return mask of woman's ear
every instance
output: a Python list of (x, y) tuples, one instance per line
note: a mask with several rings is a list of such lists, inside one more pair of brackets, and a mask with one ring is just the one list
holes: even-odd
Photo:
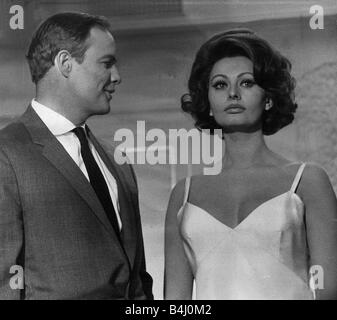
[(266, 111), (270, 110), (273, 106), (273, 102), (271, 98), (266, 98), (265, 101), (265, 109)]

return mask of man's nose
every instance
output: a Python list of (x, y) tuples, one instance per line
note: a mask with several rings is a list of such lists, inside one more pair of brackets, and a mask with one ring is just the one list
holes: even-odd
[(113, 66), (111, 70), (111, 74), (110, 78), (112, 83), (116, 84), (120, 84), (121, 82), (121, 78), (118, 70), (116, 66)]

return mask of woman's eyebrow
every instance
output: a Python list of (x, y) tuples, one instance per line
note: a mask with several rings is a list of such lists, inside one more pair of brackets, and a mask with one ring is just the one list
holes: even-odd
[[(215, 74), (210, 80), (211, 82), (214, 78), (219, 77), (221, 77), (227, 79), (228, 79), (228, 76), (224, 74)], [(253, 75), (253, 74), (254, 73), (250, 72), (246, 71), (248, 72), (243, 72), (236, 76), (238, 77), (238, 78), (246, 74)]]
[(253, 75), (253, 73), (251, 72), (245, 72), (241, 73), (237, 76), (240, 77), (246, 74)]
[(222, 74), (215, 74), (210, 80), (211, 82), (214, 78), (219, 77), (220, 77), (228, 79), (228, 77), (226, 75)]

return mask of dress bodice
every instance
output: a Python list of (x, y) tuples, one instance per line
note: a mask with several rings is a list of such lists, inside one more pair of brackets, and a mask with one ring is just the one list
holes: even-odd
[(187, 201), (189, 192), (190, 178), (186, 178), (184, 202), (178, 213), (178, 220), (185, 253), (188, 259), (195, 278), (197, 300), (198, 299), (313, 299), (314, 295), (309, 286), (309, 257), (307, 245), (304, 218), (305, 207), (302, 201), (295, 191), (300, 180), (305, 164), (301, 164), (290, 190), (268, 200), (257, 207), (240, 223), (234, 228), (229, 227), (218, 220), (205, 210)]

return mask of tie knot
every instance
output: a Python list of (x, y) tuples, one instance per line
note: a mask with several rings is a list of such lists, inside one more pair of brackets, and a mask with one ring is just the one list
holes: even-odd
[(83, 142), (87, 143), (87, 139), (84, 128), (82, 127), (77, 127), (72, 130), (71, 131), (75, 133), (79, 140), (82, 145)]

